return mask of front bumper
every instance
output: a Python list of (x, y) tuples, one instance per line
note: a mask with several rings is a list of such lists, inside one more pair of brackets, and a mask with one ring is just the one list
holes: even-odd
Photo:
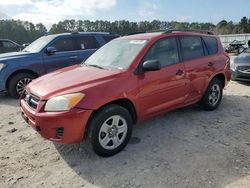
[(232, 70), (232, 79), (238, 81), (250, 81), (250, 71), (249, 73), (247, 72), (236, 70)]
[[(83, 139), (87, 122), (93, 110), (73, 109), (66, 112), (38, 112), (28, 106), (24, 99), (21, 99), (20, 103), (22, 116), (27, 123), (34, 129), (43, 137), (49, 140), (60, 143), (68, 144), (75, 143), (79, 143)], [(58, 130), (60, 130), (60, 134), (59, 136)]]

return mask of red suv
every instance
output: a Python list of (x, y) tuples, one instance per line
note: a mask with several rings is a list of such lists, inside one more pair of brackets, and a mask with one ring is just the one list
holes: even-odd
[(20, 101), (23, 118), (44, 137), (52, 141), (62, 143), (78, 143), (84, 138), (90, 139), (94, 151), (101, 156), (111, 156), (122, 150), (127, 144), (132, 132), (133, 125), (140, 121), (164, 112), (190, 105), (199, 102), (206, 110), (215, 110), (221, 102), (223, 89), (231, 78), (229, 56), (225, 54), (219, 38), (209, 32), (180, 30), (167, 30), (169, 31), (129, 35), (116, 39), (103, 46), (82, 64), (68, 67), (46, 75), (35, 80), (28, 85), (25, 93)]

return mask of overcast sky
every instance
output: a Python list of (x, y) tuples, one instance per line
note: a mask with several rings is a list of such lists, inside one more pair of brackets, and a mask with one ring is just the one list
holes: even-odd
[(235, 1), (223, 0), (0, 0), (0, 19), (9, 19), (9, 18), (25, 20), (35, 23), (41, 22), (48, 27), (50, 27), (52, 23), (56, 23), (65, 19), (87, 19), (94, 20), (99, 19), (112, 21), (117, 20), (124, 19), (132, 21), (150, 20), (157, 19), (167, 21), (185, 21), (192, 22), (192, 21), (217, 23), (223, 19), (230, 20), (237, 22), (244, 16), (250, 17), (250, 0), (239, 0)]

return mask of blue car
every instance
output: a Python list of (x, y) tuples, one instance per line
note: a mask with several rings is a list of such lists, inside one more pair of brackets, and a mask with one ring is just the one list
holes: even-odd
[(100, 47), (114, 38), (118, 37), (118, 35), (110, 33), (98, 32), (77, 32), (75, 33), (69, 33), (50, 35), (44, 36), (38, 39), (32, 43), (27, 47), (20, 52), (16, 52), (0, 54), (0, 91), (7, 91), (11, 96), (16, 98), (19, 97), (24, 90), (25, 86), (35, 78), (55, 70), (68, 66), (79, 64), (85, 60), (91, 55)]

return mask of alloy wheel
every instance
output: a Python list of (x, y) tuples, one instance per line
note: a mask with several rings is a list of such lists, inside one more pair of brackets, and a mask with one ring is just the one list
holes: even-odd
[(99, 132), (99, 142), (102, 147), (108, 150), (112, 150), (118, 148), (123, 142), (126, 137), (128, 129), (128, 126), (126, 121), (122, 116), (118, 115), (114, 115), (114, 116), (109, 117), (102, 125)]
[(221, 92), (220, 87), (218, 84), (214, 84), (211, 88), (209, 95), (209, 103), (214, 106), (219, 102), (221, 96)]
[(21, 95), (24, 90), (26, 86), (27, 85), (33, 80), (30, 78), (24, 78), (20, 80), (19, 80), (16, 85), (16, 90), (19, 95)]

